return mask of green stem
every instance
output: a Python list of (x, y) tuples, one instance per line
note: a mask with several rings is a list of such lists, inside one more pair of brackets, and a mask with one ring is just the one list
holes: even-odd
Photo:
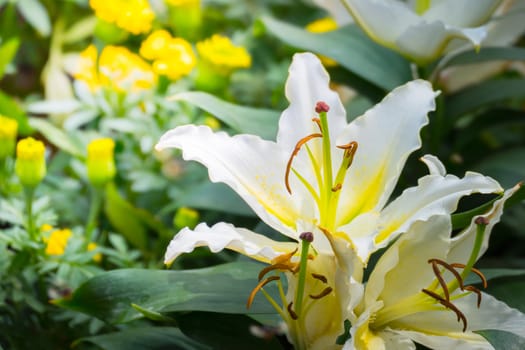
[(86, 247), (92, 240), (93, 232), (97, 224), (97, 219), (101, 208), (103, 197), (103, 188), (101, 187), (91, 186), (91, 199), (90, 208), (86, 225), (85, 230), (85, 243)]
[(301, 254), (299, 275), (295, 303), (295, 311), (298, 317), (301, 317), (302, 302), (304, 294), (304, 291), (306, 276), (307, 265), (310, 242), (306, 240), (302, 240)]
[(29, 237), (35, 242), (37, 238), (34, 226), (33, 209), (34, 190), (36, 190), (32, 187), (24, 187), (25, 201), (25, 209), (27, 217), (27, 230), (29, 234)]

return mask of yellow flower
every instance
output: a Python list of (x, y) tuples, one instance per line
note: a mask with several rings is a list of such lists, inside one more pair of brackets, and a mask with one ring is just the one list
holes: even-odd
[(4, 159), (12, 155), (15, 148), (16, 139), (18, 124), (16, 120), (0, 115), (0, 160)]
[(15, 165), (15, 171), (21, 182), (24, 186), (30, 187), (34, 187), (46, 176), (45, 151), (45, 147), (43, 143), (30, 137), (28, 137), (19, 141), (16, 148), (17, 157)]
[(157, 30), (150, 35), (142, 44), (140, 50), (140, 54), (147, 59), (154, 60), (153, 65), (153, 71), (160, 75), (165, 75), (174, 80), (178, 79), (183, 76), (190, 74), (196, 63), (196, 59), (192, 48), (189, 42), (181, 38), (174, 38), (165, 30)]
[(48, 255), (60, 255), (64, 254), (68, 241), (72, 234), (71, 230), (67, 229), (63, 229), (61, 230), (56, 230), (52, 232), (49, 238), (45, 239), (46, 243), (47, 243), (45, 253)]
[(150, 65), (141, 58), (124, 47), (116, 46), (106, 46), (101, 53), (97, 68), (97, 52), (95, 46), (91, 45), (81, 53), (78, 62), (77, 67), (73, 75), (77, 79), (86, 83), (92, 91), (104, 87), (121, 92), (130, 90), (134, 92), (152, 88), (156, 83), (156, 76)]
[[(90, 242), (87, 247), (87, 251), (89, 252), (94, 250), (97, 248), (97, 244), (93, 242)], [(93, 260), (98, 263), (102, 261), (102, 255), (101, 253), (97, 253), (93, 255)]]
[(100, 138), (102, 139), (97, 139), (90, 142), (87, 148), (87, 173), (89, 181), (93, 184), (97, 186), (105, 185), (108, 181), (112, 180), (116, 173), (116, 169), (113, 154), (114, 156), (114, 150), (115, 144), (113, 140), (109, 138)]
[(248, 68), (251, 64), (251, 57), (244, 47), (235, 46), (228, 37), (227, 37), (216, 34), (209, 38), (196, 44), (197, 50), (201, 58), (215, 66), (229, 70), (236, 68)]
[(198, 222), (200, 217), (199, 212), (193, 209), (185, 207), (180, 207), (176, 212), (173, 220), (174, 226), (180, 229), (186, 227), (192, 229), (196, 226)]
[(148, 0), (90, 0), (90, 7), (94, 10), (97, 17), (107, 22), (116, 24), (119, 27), (135, 35), (151, 31), (152, 23), (155, 15), (149, 4)]
[(200, 0), (165, 0), (165, 3), (171, 6), (177, 7), (181, 6), (185, 6), (200, 5)]
[[(338, 28), (337, 22), (331, 17), (327, 17), (311, 22), (306, 26), (306, 30), (312, 33), (323, 33), (335, 30)], [(325, 56), (320, 55), (321, 62), (328, 67), (332, 67), (337, 65), (337, 62)]]

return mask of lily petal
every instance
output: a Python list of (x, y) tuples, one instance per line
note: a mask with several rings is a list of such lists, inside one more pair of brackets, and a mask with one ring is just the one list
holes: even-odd
[(435, 156), (428, 154), (420, 158), (421, 161), (425, 163), (429, 170), (430, 175), (436, 175), (445, 176), (446, 174), (446, 169), (442, 162)]
[[(439, 335), (434, 335), (421, 332), (402, 330), (404, 331), (396, 330), (395, 332), (410, 338), (414, 341), (434, 350), (448, 350), (452, 349), (457, 350), (495, 350), (482, 336), (470, 332), (466, 333), (459, 331), (455, 334)], [(449, 322), (454, 322), (454, 320), (449, 320)], [(457, 335), (459, 337), (454, 337), (453, 335)]]
[[(315, 133), (319, 133), (319, 129), (312, 119), (317, 116), (315, 109), (317, 102), (321, 101), (326, 103), (330, 108), (328, 113), (330, 134), (337, 135), (347, 124), (346, 117), (346, 113), (338, 94), (329, 88), (329, 76), (318, 57), (310, 53), (301, 53), (294, 55), (292, 63), (289, 69), (289, 76), (286, 83), (286, 96), (290, 103), (289, 107), (283, 111), (279, 123), (279, 129), (277, 137), (277, 143), (291, 154), (298, 141), (308, 135)], [(317, 143), (317, 153), (319, 156), (321, 150), (320, 143)]]
[(359, 214), (372, 210), (377, 211), (383, 207), (391, 194), (406, 160), (409, 154), (421, 146), (421, 140), (419, 134), (420, 129), (428, 123), (427, 113), (435, 109), (435, 98), (437, 94), (428, 82), (421, 80), (415, 80), (395, 89), (385, 97), (382, 101), (346, 127), (338, 137), (338, 144), (345, 144), (355, 140), (359, 145), (352, 164), (347, 172), (345, 182), (341, 190), (340, 207), (337, 214), (337, 226), (341, 226), (347, 223)]
[(433, 215), (450, 214), (456, 210), (458, 202), (461, 197), (475, 193), (494, 193), (503, 192), (503, 190), (497, 181), (477, 173), (471, 172), (467, 172), (464, 178), (461, 179), (453, 175), (448, 175), (444, 177), (439, 175), (429, 175), (422, 178), (418, 181), (418, 186), (406, 189), (400, 196), (386, 207), (382, 212), (379, 221), (379, 230), (375, 239), (376, 243), (380, 246), (386, 245), (400, 233), (406, 231), (413, 221), (420, 220), (426, 220)]
[(283, 153), (274, 142), (264, 140), (254, 135), (239, 135), (231, 137), (223, 132), (214, 133), (211, 129), (205, 126), (198, 126), (188, 125), (175, 128), (164, 134), (155, 149), (177, 148), (182, 149), (184, 160), (196, 160), (208, 168), (210, 179), (214, 182), (222, 182), (228, 185), (242, 197), (261, 219), (275, 229), (293, 238), (296, 237), (295, 224), (300, 215), (299, 207), (305, 203), (294, 203), (293, 198), (286, 191), (284, 183), (285, 166), (289, 155)]
[(440, 1), (437, 1), (421, 16), (429, 22), (436, 21), (441, 21), (450, 25), (464, 28), (475, 27), (482, 25), (489, 20), (492, 14), (501, 2), (501, 0), (444, 0)]
[(164, 260), (165, 264), (171, 264), (180, 254), (192, 252), (197, 247), (208, 246), (212, 252), (216, 253), (224, 249), (230, 249), (257, 260), (268, 263), (273, 259), (281, 254), (293, 251), (297, 247), (297, 243), (287, 242), (278, 242), (246, 229), (233, 227), (233, 225), (220, 222), (209, 228), (204, 222), (200, 224), (193, 230), (186, 228), (182, 230), (174, 236), (167, 249)]

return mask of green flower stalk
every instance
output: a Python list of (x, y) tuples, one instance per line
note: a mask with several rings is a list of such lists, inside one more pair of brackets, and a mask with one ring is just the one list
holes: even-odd
[(32, 210), (34, 191), (36, 187), (46, 175), (45, 148), (44, 143), (29, 137), (18, 142), (16, 149), (17, 156), (15, 166), (15, 172), (24, 188), (25, 195), (27, 222), (27, 229), (31, 237), (35, 239), (34, 220)]
[(92, 232), (96, 225), (96, 221), (102, 204), (103, 196), (103, 191), (105, 187), (114, 177), (116, 173), (116, 168), (114, 160), (114, 150), (115, 144), (113, 140), (109, 138), (100, 138), (92, 141), (87, 148), (87, 161), (86, 161), (88, 180), (92, 185), (92, 195), (90, 208), (85, 231), (87, 245), (92, 239)]

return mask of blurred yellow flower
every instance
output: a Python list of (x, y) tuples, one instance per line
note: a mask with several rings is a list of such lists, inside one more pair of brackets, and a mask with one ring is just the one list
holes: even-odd
[[(332, 31), (337, 29), (338, 27), (337, 23), (334, 19), (330, 17), (319, 19), (308, 24), (305, 28), (308, 31), (312, 33), (323, 33)], [(332, 67), (337, 65), (337, 62), (334, 60), (325, 56), (320, 55), (319, 57), (324, 65), (328, 67)]]
[(88, 180), (95, 185), (103, 185), (112, 180), (116, 173), (116, 169), (114, 159), (114, 150), (115, 144), (113, 140), (109, 138), (102, 138), (91, 141), (88, 145), (87, 150), (87, 163), (86, 161)]
[(16, 120), (0, 115), (0, 160), (4, 159), (12, 155), (14, 151), (15, 147), (18, 124)]
[(17, 157), (15, 165), (15, 172), (23, 185), (29, 187), (34, 187), (46, 176), (45, 151), (44, 143), (29, 137), (19, 141), (16, 148), (16, 153)]
[(48, 255), (60, 255), (64, 254), (68, 241), (72, 234), (71, 230), (67, 229), (62, 229), (60, 230), (56, 230), (52, 232), (49, 238), (44, 239), (47, 245), (46, 246), (45, 253)]
[(119, 27), (135, 35), (151, 31), (152, 23), (155, 17), (155, 14), (149, 4), (148, 0), (90, 0), (89, 3), (92, 9), (94, 10), (97, 17), (107, 22), (116, 24)]
[(189, 42), (181, 38), (173, 38), (170, 33), (165, 30), (156, 30), (144, 40), (140, 48), (140, 53), (145, 59), (154, 60), (153, 65), (153, 71), (160, 75), (165, 75), (170, 79), (175, 80), (191, 73), (196, 63), (195, 55)]
[(197, 43), (196, 46), (201, 59), (205, 60), (213, 65), (223, 69), (230, 70), (236, 68), (247, 68), (251, 66), (251, 56), (244, 47), (234, 45), (229, 38), (221, 35), (215, 34), (212, 37)]
[(185, 6), (196, 5), (200, 5), (200, 0), (165, 0), (165, 3), (171, 6), (177, 7), (178, 6)]
[(76, 69), (73, 74), (74, 78), (82, 81), (86, 83), (92, 91), (105, 87), (118, 91), (133, 91), (133, 92), (150, 89), (156, 84), (156, 75), (151, 66), (147, 63), (139, 56), (133, 53), (124, 47), (118, 46), (106, 46), (101, 52), (97, 67), (97, 51), (94, 45), (91, 45), (80, 54)]
[[(87, 251), (89, 252), (94, 250), (97, 248), (97, 244), (93, 242), (90, 242), (87, 247)], [(98, 263), (102, 261), (102, 255), (101, 253), (97, 253), (93, 255), (93, 260)]]

